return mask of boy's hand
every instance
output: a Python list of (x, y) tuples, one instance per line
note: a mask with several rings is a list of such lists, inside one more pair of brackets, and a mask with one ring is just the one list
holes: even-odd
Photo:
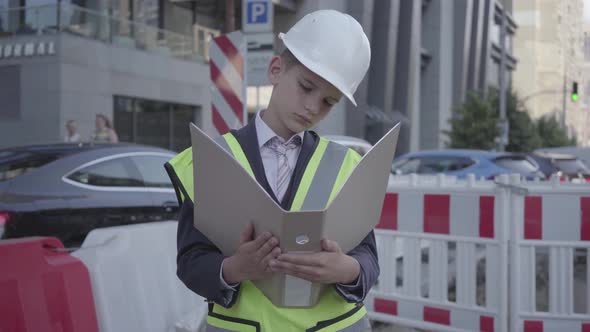
[(225, 258), (222, 271), (224, 280), (229, 284), (233, 284), (238, 283), (244, 280), (254, 280), (261, 279), (268, 276), (271, 272), (269, 265), (270, 260), (279, 256), (281, 252), (278, 246), (279, 242), (277, 238), (273, 237), (269, 232), (265, 232), (252, 239), (254, 230), (254, 226), (250, 223), (244, 229), (241, 235), (238, 249), (234, 255), (229, 257)]
[(360, 273), (360, 265), (356, 259), (343, 253), (339, 246), (336, 242), (324, 239), (322, 242), (322, 249), (325, 251), (311, 254), (282, 254), (278, 258), (271, 261), (270, 265), (273, 272), (281, 272), (313, 282), (319, 282), (329, 284), (338, 283), (345, 284), (349, 284), (355, 281), (358, 277)]

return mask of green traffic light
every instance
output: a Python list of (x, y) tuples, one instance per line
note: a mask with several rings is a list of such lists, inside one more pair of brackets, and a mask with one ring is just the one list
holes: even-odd
[(574, 102), (576, 102), (579, 98), (578, 94), (574, 93), (572, 94), (571, 95), (571, 100)]

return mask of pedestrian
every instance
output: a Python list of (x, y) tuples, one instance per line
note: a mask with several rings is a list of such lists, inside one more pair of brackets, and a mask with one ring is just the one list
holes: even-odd
[(65, 137), (64, 138), (64, 142), (69, 143), (76, 143), (81, 141), (81, 137), (77, 131), (77, 125), (75, 121), (73, 120), (68, 120), (66, 123), (66, 127), (67, 133)]
[(95, 130), (92, 136), (92, 141), (96, 143), (118, 143), (118, 136), (113, 128), (109, 119), (106, 115), (102, 114), (97, 114), (95, 120)]
[[(209, 301), (208, 329), (215, 331), (276, 331), (335, 330), (360, 331), (369, 327), (363, 300), (377, 280), (379, 270), (374, 233), (369, 233), (359, 245), (348, 253), (343, 253), (338, 244), (330, 239), (322, 239), (322, 252), (295, 255), (281, 252), (278, 239), (268, 232), (255, 235), (251, 224), (244, 229), (236, 252), (228, 258), (193, 225), (193, 204), (192, 151), (190, 147), (165, 164), (175, 188), (181, 206), (177, 238), (177, 274), (187, 287)], [(366, 73), (370, 63), (370, 45), (361, 25), (351, 16), (332, 10), (321, 10), (306, 15), (285, 34), (278, 35), (287, 49), (278, 56), (274, 56), (270, 62), (267, 74), (273, 88), (268, 107), (258, 112), (254, 119), (241, 129), (225, 134), (222, 139), (230, 148), (242, 165), (251, 168), (256, 179), (276, 202), (286, 210), (302, 204), (304, 198), (313, 195), (315, 201), (329, 202), (330, 193), (337, 192), (361, 158), (352, 150), (322, 138), (309, 129), (315, 126), (328, 114), (343, 95), (356, 105), (353, 94)], [(251, 281), (267, 277), (273, 273), (283, 273), (309, 281), (333, 285), (323, 293), (315, 306), (308, 308), (280, 308), (273, 305)], [(323, 175), (314, 176), (319, 169)]]

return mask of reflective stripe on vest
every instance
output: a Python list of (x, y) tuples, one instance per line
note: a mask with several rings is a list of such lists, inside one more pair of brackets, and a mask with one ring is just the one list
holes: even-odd
[[(212, 305), (207, 321), (209, 331), (365, 331), (364, 317), (366, 317), (366, 308), (361, 304), (349, 303), (340, 296), (333, 287), (328, 288), (314, 307), (296, 309), (275, 307), (254, 284), (245, 280), (241, 284), (236, 303), (230, 308), (224, 308), (218, 305)], [(336, 195), (360, 159), (359, 155), (352, 150), (321, 138), (307, 165), (291, 206), (291, 211), (306, 210), (319, 210), (325, 208)], [(180, 183), (175, 185), (181, 186), (189, 197), (193, 199), (192, 152), (189, 148), (170, 161)], [(254, 177), (251, 167), (240, 145), (232, 134), (228, 133), (215, 141), (228, 152)]]
[[(316, 331), (321, 332), (331, 332), (335, 331), (344, 332), (362, 332), (371, 331), (370, 322), (362, 306), (357, 306), (350, 317), (350, 321), (356, 321), (352, 324), (347, 320), (338, 320), (334, 323), (322, 321), (317, 323), (314, 327), (304, 330), (307, 332), (312, 332)], [(239, 319), (235, 320), (230, 317), (224, 317), (210, 312), (206, 326), (206, 332), (227, 332), (231, 331), (254, 332), (260, 332), (261, 328), (259, 324)], [(290, 330), (292, 329), (284, 328), (280, 331)]]
[(183, 202), (187, 199), (192, 201), (194, 193), (193, 172), (192, 148), (187, 148), (169, 161), (165, 166), (179, 199), (179, 205), (181, 206)]
[(216, 143), (223, 147), (228, 153), (232, 154), (235, 159), (243, 166), (250, 176), (254, 177), (254, 174), (245, 154), (242, 149), (235, 137), (230, 133), (229, 133), (215, 139)]

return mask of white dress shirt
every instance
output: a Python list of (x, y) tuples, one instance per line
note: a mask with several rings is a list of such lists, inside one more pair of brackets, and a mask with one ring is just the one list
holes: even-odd
[[(262, 118), (262, 111), (259, 111), (256, 116), (255, 123), (259, 148), (260, 153), (267, 180), (272, 190), (279, 202), (281, 202), (285, 194), (287, 188), (286, 186), (278, 193), (276, 187), (279, 158), (270, 148), (265, 145), (268, 141), (277, 136), (282, 143), (286, 143), (292, 140), (295, 136), (299, 136), (303, 142), (304, 133), (302, 132), (295, 135), (286, 141), (275, 133), (264, 121)], [(294, 170), (301, 150), (301, 145), (300, 145), (293, 149), (288, 149), (286, 154), (290, 172), (288, 178), (291, 179)]]

